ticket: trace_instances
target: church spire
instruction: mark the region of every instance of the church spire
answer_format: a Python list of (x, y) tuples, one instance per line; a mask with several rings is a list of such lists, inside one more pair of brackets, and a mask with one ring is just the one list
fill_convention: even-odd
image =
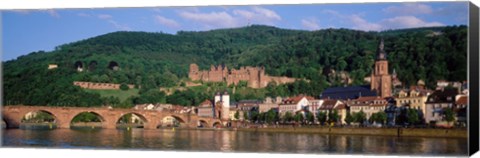
[(378, 47), (377, 56), (377, 60), (385, 60), (386, 58), (386, 54), (384, 50), (384, 42), (383, 38), (382, 38)]

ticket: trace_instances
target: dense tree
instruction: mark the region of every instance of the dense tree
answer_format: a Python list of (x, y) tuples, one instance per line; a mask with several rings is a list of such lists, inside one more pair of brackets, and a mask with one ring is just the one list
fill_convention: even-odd
[(377, 117), (377, 113), (373, 113), (368, 120), (370, 124), (371, 123), (374, 123), (378, 118)]
[(408, 119), (408, 123), (413, 126), (413, 125), (417, 124), (420, 120), (418, 115), (418, 111), (415, 109), (408, 109), (407, 114)]
[(237, 120), (239, 120), (240, 116), (239, 111), (237, 110), (234, 115), (234, 118)]
[(273, 110), (272, 109), (268, 111), (265, 113), (265, 119), (267, 123), (272, 123), (278, 121), (278, 117), (277, 113)]
[(244, 111), (243, 112), (243, 119), (246, 120), (250, 120), (249, 116), (248, 118), (248, 113)]
[[(166, 103), (166, 96), (164, 92), (162, 92), (155, 90), (149, 90), (149, 91), (142, 93), (138, 97), (134, 97), (133, 100), (134, 104), (141, 104), (150, 103), (154, 104), (159, 103)], [(188, 103), (182, 104), (184, 102), (182, 102), (180, 101), (175, 103), (180, 103), (177, 105), (188, 105)], [(178, 99), (182, 99), (184, 98), (180, 98)], [(177, 101), (176, 99), (175, 101)]]
[(294, 118), (295, 122), (303, 122), (304, 121), (304, 117), (302, 113), (298, 112), (294, 115)]
[[(129, 88), (127, 84), (123, 83), (120, 85), (120, 89), (125, 91), (128, 90), (129, 90)], [(107, 80), (107, 82), (108, 82), (108, 81)]]
[(445, 122), (446, 120), (449, 124), (455, 120), (455, 114), (451, 108), (444, 108), (444, 112)]
[(348, 112), (346, 115), (345, 120), (344, 121), (348, 124), (346, 125), (350, 125), (350, 123), (355, 121), (352, 115)]
[(381, 111), (376, 113), (377, 117), (376, 115), (376, 120), (375, 120), (376, 122), (382, 124), (383, 126), (386, 122), (387, 118), (387, 114), (385, 112)]
[(327, 120), (327, 116), (326, 112), (319, 112), (317, 115), (317, 120), (322, 124), (320, 125), (324, 125), (324, 124)]
[(283, 121), (285, 122), (289, 122), (293, 120), (294, 119), (293, 116), (291, 112), (287, 111), (284, 115), (283, 117)]
[(305, 115), (306, 119), (305, 117), (306, 121), (311, 122), (309, 123), (313, 123), (315, 118), (314, 119), (314, 114), (313, 116), (312, 112), (308, 112), (305, 114), (306, 116)]
[(363, 111), (363, 110), (360, 111), (353, 114), (353, 115), (355, 122), (360, 123), (362, 125), (363, 125), (365, 120), (366, 120), (366, 115)]
[(328, 117), (328, 121), (331, 123), (335, 123), (339, 121), (339, 115), (337, 111), (338, 110), (333, 110), (329, 112)]

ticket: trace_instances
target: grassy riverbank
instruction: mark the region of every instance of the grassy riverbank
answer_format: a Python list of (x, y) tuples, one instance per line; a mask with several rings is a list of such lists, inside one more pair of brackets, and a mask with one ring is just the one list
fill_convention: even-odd
[(389, 136), (412, 137), (430, 137), (453, 138), (467, 138), (467, 129), (433, 129), (411, 128), (344, 128), (338, 128), (318, 127), (314, 128), (306, 127), (299, 127), (293, 128), (290, 127), (286, 128), (244, 128), (230, 129), (240, 131), (265, 132), (276, 132), (299, 133), (306, 133), (329, 134), (354, 135), (362, 135), (385, 136)]

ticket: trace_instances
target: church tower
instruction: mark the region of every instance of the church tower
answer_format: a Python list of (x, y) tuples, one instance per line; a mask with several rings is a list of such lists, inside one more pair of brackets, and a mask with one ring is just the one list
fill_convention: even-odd
[(377, 95), (377, 96), (386, 97), (390, 97), (392, 92), (392, 87), (391, 83), (392, 79), (391, 75), (389, 75), (388, 70), (388, 61), (386, 58), (386, 54), (384, 50), (384, 44), (383, 39), (382, 39), (379, 45), (377, 52), (375, 64), (374, 69), (372, 72), (371, 77), (371, 90), (372, 90), (376, 91)]

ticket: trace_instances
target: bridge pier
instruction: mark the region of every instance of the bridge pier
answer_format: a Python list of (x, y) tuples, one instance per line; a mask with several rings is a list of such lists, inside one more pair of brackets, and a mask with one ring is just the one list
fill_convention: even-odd
[(116, 129), (116, 124), (108, 123), (102, 123), (102, 128), (107, 129)]
[(68, 129), (70, 128), (70, 122), (66, 122), (68, 123), (57, 123), (57, 128)]
[(152, 123), (145, 123), (144, 125), (144, 129), (157, 129), (156, 124)]

